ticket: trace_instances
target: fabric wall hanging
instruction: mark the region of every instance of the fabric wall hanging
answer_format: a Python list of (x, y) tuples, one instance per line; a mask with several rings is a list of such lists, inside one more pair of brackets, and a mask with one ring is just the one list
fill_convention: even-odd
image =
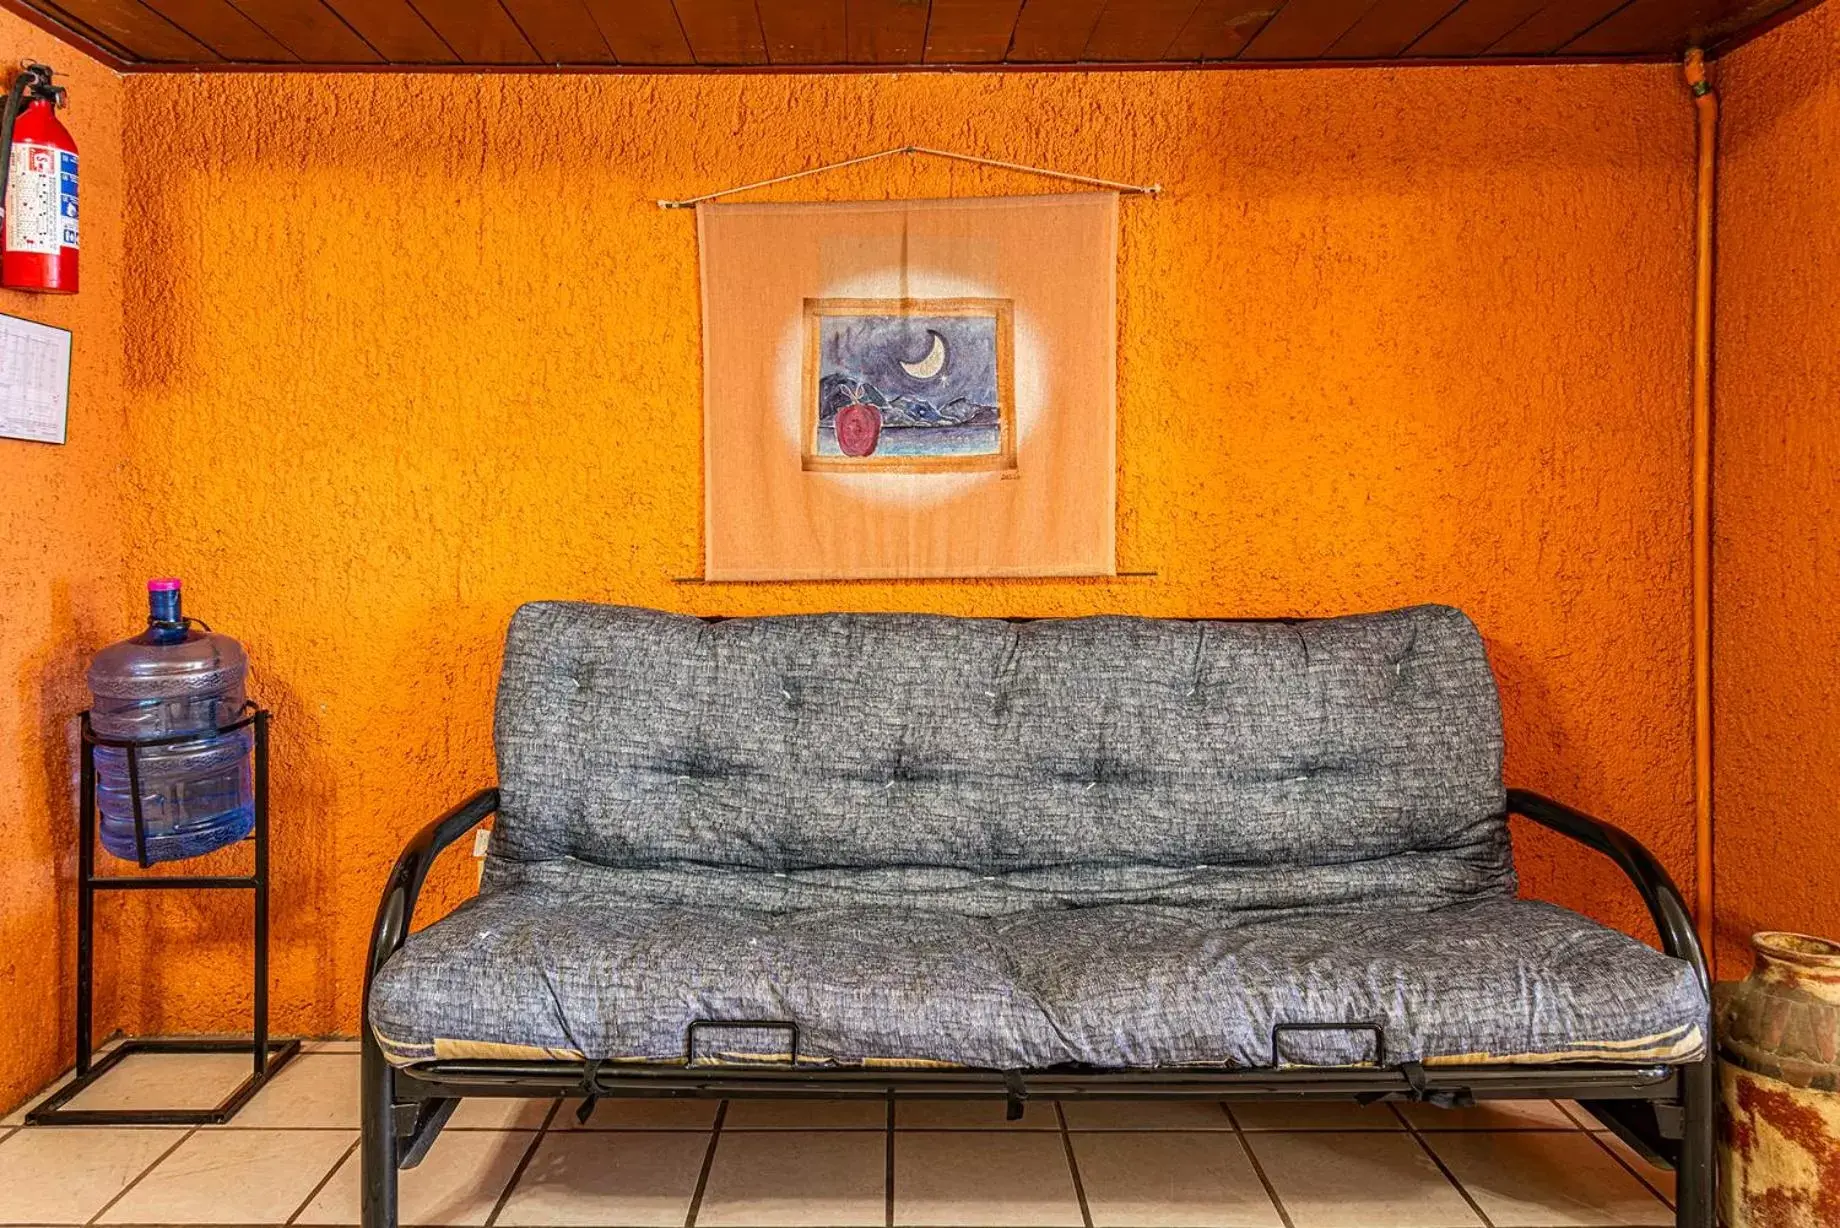
[(1105, 575), (1115, 571), (1115, 285), (1118, 196), (1110, 191), (1066, 195), (834, 204), (699, 204), (705, 377), (705, 577), (710, 580)]

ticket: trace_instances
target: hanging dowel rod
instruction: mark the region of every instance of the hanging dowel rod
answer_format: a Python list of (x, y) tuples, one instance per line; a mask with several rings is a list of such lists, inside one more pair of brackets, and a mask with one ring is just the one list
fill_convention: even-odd
[(909, 145), (895, 148), (679, 200), (658, 200), (659, 207), (667, 209), (690, 208), (705, 202), (898, 155), (922, 155), (1111, 189), (1127, 194), (1157, 196), (1163, 191), (1160, 184), (1140, 185), (918, 146)]

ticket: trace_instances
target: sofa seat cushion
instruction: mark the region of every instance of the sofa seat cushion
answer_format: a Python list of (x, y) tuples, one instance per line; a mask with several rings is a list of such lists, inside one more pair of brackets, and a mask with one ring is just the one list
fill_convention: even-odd
[[(682, 1061), (689, 1027), (696, 1020), (795, 1020), (803, 1061), (837, 1064), (942, 1064), (1021, 1070), (1070, 1064), (1111, 1069), (1193, 1065), (1270, 1066), (1276, 1024), (1376, 1021), (1384, 1028), (1386, 1062), (1685, 1062), (1704, 1052), (1708, 1002), (1690, 967), (1563, 908), (1505, 896), (1436, 910), (1293, 914), (1275, 920), (1224, 910), (1142, 905), (1036, 910), (996, 917), (896, 908), (814, 908), (778, 913), (665, 904), (627, 904), (606, 896), (524, 889), (486, 893), (410, 939), (375, 980), (368, 1020), (390, 1059), (534, 1057)], [(1360, 1064), (1374, 1058), (1370, 1033), (1286, 1032), (1281, 1060), (1301, 1064)], [(788, 1048), (784, 1034), (723, 1029), (700, 1034), (698, 1057), (774, 1059)]]

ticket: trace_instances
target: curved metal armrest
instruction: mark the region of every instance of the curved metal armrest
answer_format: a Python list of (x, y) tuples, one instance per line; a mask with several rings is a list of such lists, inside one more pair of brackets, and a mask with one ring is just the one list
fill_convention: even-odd
[(495, 788), (484, 789), (417, 832), (403, 848), (387, 881), (376, 913), (363, 991), (367, 1010), (371, 982), (386, 961), (405, 943), (417, 897), (438, 854), (498, 809), (500, 792)]
[(1617, 827), (1530, 791), (1511, 789), (1506, 792), (1508, 809), (1608, 856), (1636, 886), (1648, 908), (1666, 953), (1692, 965), (1703, 987), (1710, 988), (1707, 967), (1690, 911), (1674, 882), (1656, 858), (1638, 840)]

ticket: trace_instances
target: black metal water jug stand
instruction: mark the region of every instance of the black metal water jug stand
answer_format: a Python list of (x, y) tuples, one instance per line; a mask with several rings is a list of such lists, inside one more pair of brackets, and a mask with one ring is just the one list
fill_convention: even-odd
[[(215, 730), (222, 735), (253, 726), (254, 870), (248, 876), (97, 876), (95, 862), (97, 832), (95, 747), (122, 748), (127, 760), (138, 862), (143, 869), (150, 865), (138, 781), (138, 750), (199, 739), (198, 733), (138, 742), (100, 737), (92, 728), (88, 712), (81, 714), (80, 822), (79, 827), (77, 999), (75, 1018), (76, 1077), (28, 1114), (27, 1125), (215, 1125), (229, 1121), (251, 1097), (300, 1050), (298, 1039), (271, 1040), (268, 1035), (268, 730), (269, 712), (249, 704), (241, 718)], [(251, 1039), (187, 1038), (136, 1038), (126, 1040), (95, 1061), (92, 1050), (94, 904), (97, 891), (160, 891), (165, 890), (251, 890), (254, 902), (253, 1033)], [(245, 1052), (251, 1056), (252, 1073), (217, 1106), (206, 1109), (67, 1109), (62, 1107), (131, 1055), (150, 1053), (216, 1053)]]

